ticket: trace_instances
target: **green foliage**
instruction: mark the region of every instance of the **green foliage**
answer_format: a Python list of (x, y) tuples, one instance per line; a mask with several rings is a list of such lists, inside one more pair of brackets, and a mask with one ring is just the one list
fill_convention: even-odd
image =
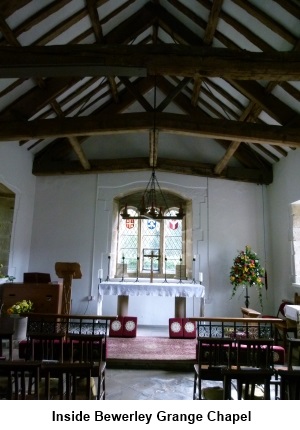
[(28, 313), (32, 311), (33, 309), (33, 303), (29, 300), (23, 300), (21, 301), (16, 303), (7, 310), (7, 312), (9, 315), (14, 314), (19, 314)]
[(262, 288), (264, 284), (263, 280), (265, 271), (261, 265), (256, 253), (252, 251), (250, 246), (245, 246), (245, 251), (240, 251), (235, 259), (230, 271), (230, 281), (233, 286), (232, 293), (232, 298), (236, 293), (237, 289), (239, 285), (245, 285), (250, 287), (255, 285), (258, 291), (261, 307), (263, 307), (262, 298)]

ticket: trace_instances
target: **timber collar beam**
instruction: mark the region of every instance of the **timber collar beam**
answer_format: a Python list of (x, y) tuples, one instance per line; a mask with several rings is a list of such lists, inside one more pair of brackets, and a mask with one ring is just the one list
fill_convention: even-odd
[[(0, 122), (0, 141), (11, 141), (42, 138), (53, 138), (79, 136), (92, 136), (116, 133), (124, 133), (147, 132), (153, 127), (153, 113), (127, 113), (119, 115), (104, 114), (99, 116), (67, 118), (41, 119), (29, 121), (10, 121)], [(300, 148), (300, 126), (282, 126), (253, 123), (246, 123), (238, 121), (208, 118), (204, 120), (202, 116), (193, 116), (169, 113), (156, 113), (156, 127), (158, 131), (167, 133), (182, 134), (207, 138), (214, 138), (232, 141), (236, 140), (257, 143), (263, 145), (274, 145)]]
[(68, 45), (16, 47), (12, 46), (6, 46), (0, 47), (0, 78), (14, 78), (80, 76), (139, 76), (162, 75), (194, 77), (219, 77), (227, 79), (254, 80), (266, 80), (287, 81), (300, 79), (300, 52), (255, 52), (232, 50), (224, 48), (218, 48), (187, 46), (181, 46), (172, 44), (156, 45), (133, 45), (129, 46), (101, 45)]

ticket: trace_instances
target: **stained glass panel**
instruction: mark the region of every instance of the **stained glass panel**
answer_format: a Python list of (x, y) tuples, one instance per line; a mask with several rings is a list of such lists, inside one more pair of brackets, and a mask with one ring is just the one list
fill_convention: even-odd
[[(118, 256), (117, 263), (123, 263), (122, 256), (125, 256), (124, 263), (127, 264), (127, 272), (136, 272), (136, 264), (138, 253), (138, 220), (134, 219), (127, 219), (125, 220), (120, 217), (119, 241), (118, 242)], [(132, 216), (136, 216), (137, 212), (132, 209), (128, 209), (128, 213)]]
[[(117, 263), (123, 263), (122, 256), (124, 255), (125, 259), (124, 263), (127, 264), (127, 272), (136, 274), (137, 268), (137, 263), (140, 263), (139, 273), (151, 273), (151, 264), (154, 272), (162, 276), (166, 274), (171, 275), (176, 275), (176, 267), (180, 262), (180, 256), (184, 253), (182, 248), (183, 244), (183, 221), (175, 219), (174, 220), (130, 219), (125, 220), (120, 217), (118, 244), (118, 254)], [(128, 208), (129, 215), (137, 216), (138, 212), (133, 208)], [(177, 213), (178, 209), (174, 208), (171, 212), (172, 216)], [(151, 258), (151, 252), (155, 254)], [(139, 262), (136, 258), (139, 257)]]
[[(165, 230), (164, 239), (164, 245), (165, 257), (167, 260), (165, 263), (165, 269), (167, 274), (176, 274), (176, 266), (180, 261), (180, 257), (182, 254), (182, 220), (164, 220), (164, 232)], [(171, 214), (174, 215), (178, 210), (171, 210)]]

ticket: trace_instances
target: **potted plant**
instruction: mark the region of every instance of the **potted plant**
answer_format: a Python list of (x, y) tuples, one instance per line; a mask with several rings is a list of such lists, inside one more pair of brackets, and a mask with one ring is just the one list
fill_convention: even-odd
[(9, 308), (7, 310), (7, 314), (11, 316), (14, 315), (19, 315), (31, 312), (33, 309), (33, 303), (29, 300), (25, 300), (24, 298), (24, 300), (17, 302)]
[(231, 298), (236, 294), (237, 289), (239, 285), (244, 285), (246, 289), (245, 304), (248, 309), (249, 306), (248, 287), (256, 286), (258, 292), (259, 300), (262, 309), (263, 308), (262, 293), (262, 288), (264, 284), (263, 280), (265, 271), (261, 265), (258, 257), (256, 253), (252, 251), (250, 246), (248, 244), (243, 251), (238, 251), (238, 255), (235, 257), (233, 265), (230, 271), (230, 281), (233, 286)]
[(25, 315), (33, 310), (33, 303), (29, 300), (24, 300), (17, 302), (9, 308), (7, 309), (7, 313), (9, 316), (14, 318), (14, 330), (13, 339), (18, 341), (22, 340), (26, 338), (27, 327), (27, 323), (28, 319)]

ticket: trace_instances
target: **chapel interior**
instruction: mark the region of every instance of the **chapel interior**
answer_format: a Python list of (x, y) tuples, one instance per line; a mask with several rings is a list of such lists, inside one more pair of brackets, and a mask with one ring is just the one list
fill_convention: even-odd
[[(89, 0), (20, 0), (16, 2), (4, 0), (0, 8), (0, 399), (187, 400), (285, 400), (300, 399), (300, 76), (300, 0), (141, 0), (137, 1)], [(174, 393), (174, 379), (180, 391)], [(145, 382), (145, 368), (149, 379)]]

